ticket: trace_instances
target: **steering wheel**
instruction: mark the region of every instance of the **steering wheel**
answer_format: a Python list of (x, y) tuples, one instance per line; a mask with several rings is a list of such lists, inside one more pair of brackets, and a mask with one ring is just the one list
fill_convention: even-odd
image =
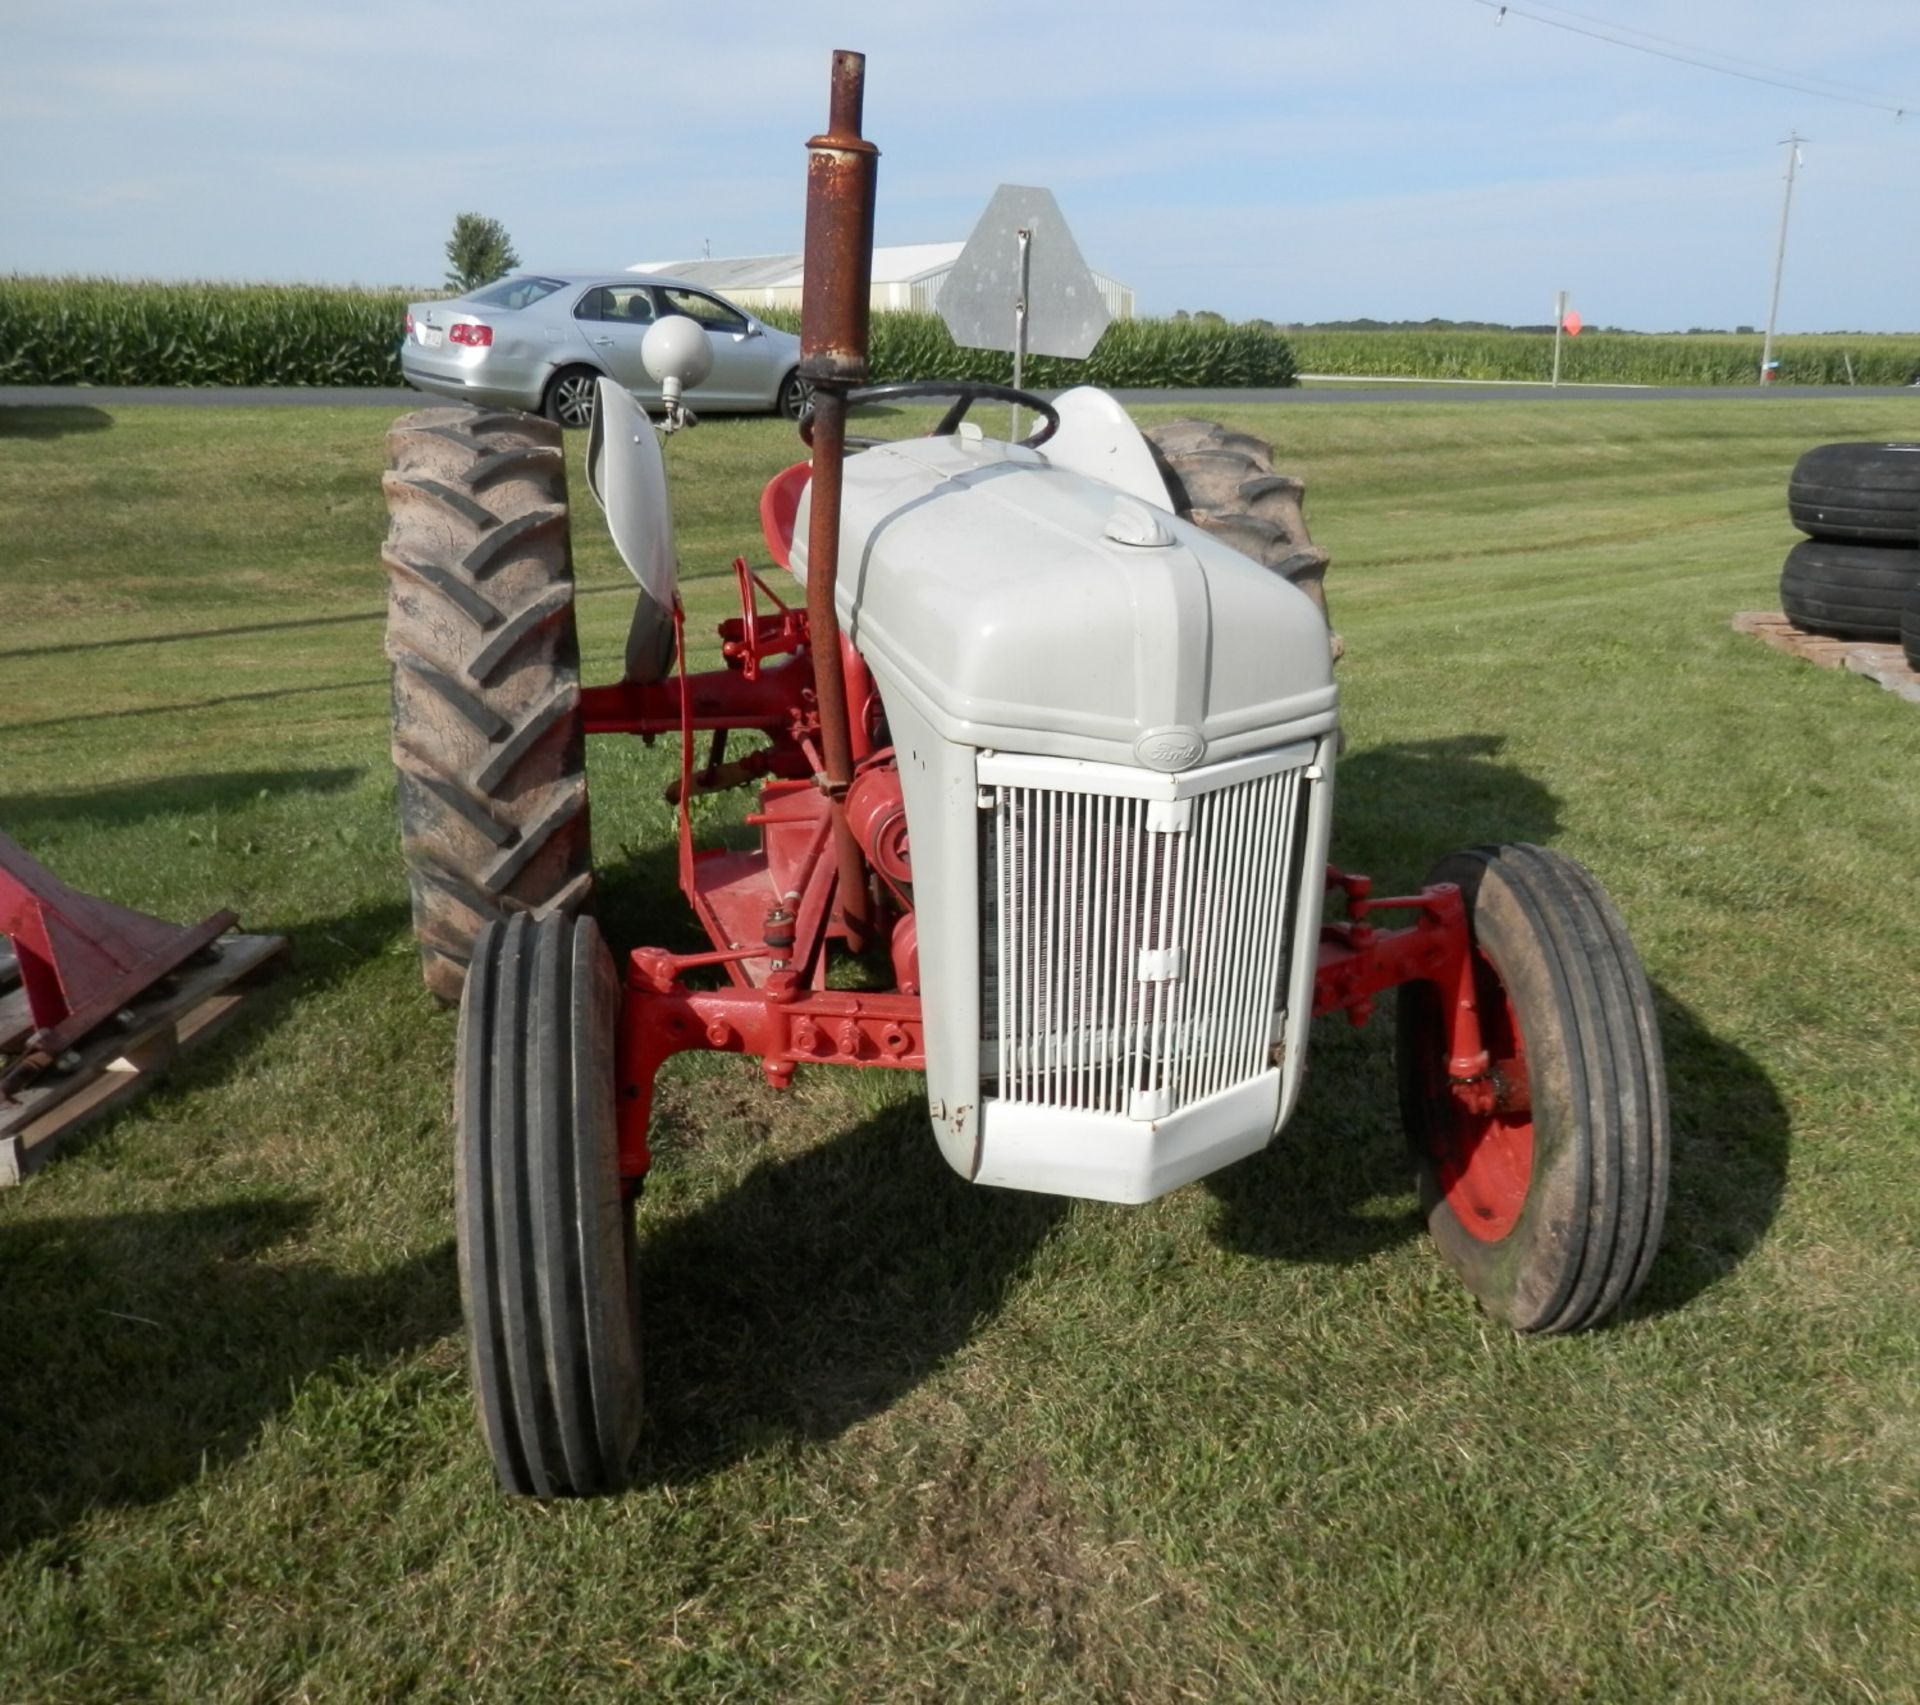
[[(1018, 442), (1022, 447), (1037, 448), (1049, 440), (1059, 428), (1060, 418), (1054, 405), (1033, 393), (989, 382), (931, 380), (889, 383), (850, 391), (845, 399), (849, 410), (871, 403), (929, 397), (953, 397), (953, 403), (927, 436), (945, 436), (955, 432), (976, 401), (997, 401), (1029, 408), (1040, 418), (1032, 432)], [(810, 404), (799, 423), (800, 437), (811, 448), (813, 412)], [(849, 448), (870, 448), (889, 440), (849, 436), (844, 441)]]

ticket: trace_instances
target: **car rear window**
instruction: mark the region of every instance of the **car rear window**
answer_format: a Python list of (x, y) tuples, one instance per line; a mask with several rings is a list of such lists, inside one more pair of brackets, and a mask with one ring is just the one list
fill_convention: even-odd
[(525, 308), (564, 288), (564, 280), (535, 276), (524, 276), (506, 279), (470, 294), (467, 299), (477, 305), (515, 309)]

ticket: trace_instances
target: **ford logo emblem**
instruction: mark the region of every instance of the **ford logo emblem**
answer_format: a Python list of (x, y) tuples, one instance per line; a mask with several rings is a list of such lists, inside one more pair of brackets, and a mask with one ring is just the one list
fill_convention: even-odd
[(1196, 730), (1182, 725), (1149, 730), (1138, 737), (1134, 746), (1135, 756), (1143, 766), (1162, 771), (1177, 771), (1189, 768), (1198, 762), (1205, 750), (1205, 741)]

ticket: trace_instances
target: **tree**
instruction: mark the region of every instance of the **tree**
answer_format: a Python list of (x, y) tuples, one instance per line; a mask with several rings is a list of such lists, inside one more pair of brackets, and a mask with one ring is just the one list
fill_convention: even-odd
[(498, 220), (469, 211), (458, 214), (445, 250), (450, 266), (446, 281), (449, 287), (462, 293), (476, 289), (505, 275), (521, 263), (506, 229)]

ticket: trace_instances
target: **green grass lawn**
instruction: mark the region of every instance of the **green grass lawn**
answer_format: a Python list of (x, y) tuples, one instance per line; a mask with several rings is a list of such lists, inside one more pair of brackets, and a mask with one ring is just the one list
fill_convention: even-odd
[[(379, 415), (365, 411), (0, 410), (0, 826), (75, 885), (183, 919), (225, 906), (294, 940), (295, 962), (238, 1027), (0, 1206), (0, 1698), (743, 1697), (1911, 1700), (1920, 1670), (1920, 1062), (1920, 707), (1732, 635), (1734, 610), (1775, 607), (1788, 467), (1813, 442), (1913, 432), (1904, 401), (1228, 410), (1304, 478), (1348, 655), (1337, 859), (1401, 887), (1458, 844), (1517, 837), (1563, 847), (1602, 876), (1633, 928), (1660, 997), (1677, 1133), (1665, 1250), (1626, 1320), (1573, 1341), (1520, 1341), (1481, 1317), (1424, 1242), (1393, 1115), (1388, 1021), (1322, 1024), (1303, 1106), (1273, 1152), (1134, 1210), (970, 1189), (938, 1161), (912, 1077), (817, 1072), (778, 1097), (742, 1061), (678, 1061), (666, 1073), (643, 1224), (652, 1414), (641, 1486), (620, 1500), (541, 1508), (500, 1498), (470, 1410), (452, 1250), (448, 1092), (454, 1021), (421, 991), (410, 941), (386, 754)], [(733, 554), (758, 555), (757, 486), (794, 455), (789, 428), (722, 421), (669, 447), (694, 622), (726, 613)], [(687, 941), (658, 794), (673, 753), (595, 744), (595, 844), (616, 942)], [(624, 638), (627, 584), (575, 467), (588, 674), (611, 675)]]

